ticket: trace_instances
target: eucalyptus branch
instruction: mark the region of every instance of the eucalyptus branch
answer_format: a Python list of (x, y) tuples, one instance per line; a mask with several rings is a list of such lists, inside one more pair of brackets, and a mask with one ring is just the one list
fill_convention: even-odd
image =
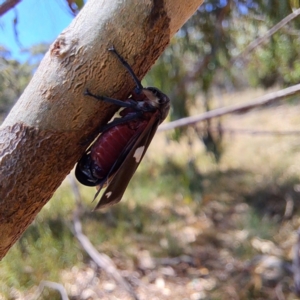
[(218, 108), (201, 114), (180, 119), (172, 122), (166, 123), (162, 125), (158, 128), (158, 131), (164, 131), (186, 126), (193, 125), (199, 122), (206, 120), (223, 116), (229, 114), (240, 113), (244, 112), (260, 107), (268, 105), (276, 101), (282, 100), (299, 93), (300, 91), (300, 84), (298, 84), (288, 88), (273, 92), (258, 98), (255, 100), (245, 103), (241, 104), (237, 104), (226, 107)]

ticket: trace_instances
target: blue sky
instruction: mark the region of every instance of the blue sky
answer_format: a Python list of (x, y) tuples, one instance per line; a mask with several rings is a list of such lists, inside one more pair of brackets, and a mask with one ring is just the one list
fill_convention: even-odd
[(58, 36), (61, 31), (69, 25), (73, 18), (66, 4), (66, 0), (22, 0), (14, 9), (9, 11), (0, 18), (0, 46), (3, 46), (12, 52), (12, 58), (20, 60), (24, 60), (27, 56), (21, 53), (21, 49), (16, 40), (13, 23), (16, 14), (18, 18), (17, 30), (19, 35), (19, 40), (23, 48), (27, 48), (37, 43), (46, 42), (50, 43)]

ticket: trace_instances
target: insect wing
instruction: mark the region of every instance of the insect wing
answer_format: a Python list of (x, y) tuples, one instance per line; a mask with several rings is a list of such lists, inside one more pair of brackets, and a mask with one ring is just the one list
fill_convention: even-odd
[(113, 177), (101, 198), (99, 202), (94, 210), (105, 207), (110, 206), (117, 203), (121, 200), (124, 193), (132, 177), (140, 163), (156, 131), (159, 124), (159, 116), (156, 112), (152, 117), (144, 130), (134, 144), (131, 149), (126, 156), (123, 162), (115, 173), (114, 177)]

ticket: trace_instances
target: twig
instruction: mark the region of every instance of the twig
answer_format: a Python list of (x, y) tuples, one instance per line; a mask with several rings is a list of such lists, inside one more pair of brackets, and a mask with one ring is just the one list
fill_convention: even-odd
[(72, 188), (75, 195), (76, 201), (76, 208), (73, 214), (73, 218), (74, 234), (78, 240), (82, 247), (96, 264), (101, 268), (115, 280), (117, 284), (121, 285), (135, 300), (140, 300), (136, 294), (129, 284), (125, 280), (121, 275), (117, 269), (113, 261), (106, 255), (97, 251), (90, 241), (87, 236), (83, 234), (82, 229), (81, 223), (79, 219), (80, 210), (79, 208), (80, 198), (80, 194), (76, 183), (73, 177), (69, 176), (71, 183)]
[[(221, 129), (222, 133), (236, 134), (240, 134), (259, 135), (280, 136), (285, 136), (300, 135), (300, 130), (290, 130), (285, 131), (269, 130), (260, 130), (246, 129), (242, 129), (225, 127), (221, 126), (223, 127)], [(210, 130), (219, 132), (220, 130), (220, 128), (214, 127), (210, 127)], [(198, 130), (201, 131), (201, 129)]]
[(194, 264), (194, 261), (192, 257), (187, 255), (182, 255), (178, 257), (169, 257), (156, 259), (156, 261), (158, 264), (165, 265), (174, 266), (172, 265), (177, 265), (183, 262), (184, 263), (186, 263), (192, 265)]
[(300, 16), (300, 9), (297, 9), (279, 22), (269, 30), (261, 37), (258, 38), (253, 41), (239, 54), (230, 61), (230, 64), (232, 64), (236, 61), (248, 55), (257, 47), (265, 42), (269, 38), (288, 23), (298, 16), (299, 14)]
[[(226, 68), (228, 69), (237, 61), (244, 58), (250, 54), (257, 47), (266, 42), (268, 38), (269, 38), (288, 23), (298, 16), (300, 13), (300, 9), (298, 9), (283, 19), (269, 30), (262, 36), (249, 43), (243, 51), (231, 59), (228, 64)], [(197, 79), (201, 74), (213, 57), (212, 52), (211, 54), (206, 55), (203, 60), (195, 64), (193, 71), (188, 74), (181, 79), (176, 85), (177, 89), (190, 82)]]
[(106, 255), (98, 252), (94, 247), (87, 237), (82, 233), (82, 229), (81, 224), (76, 212), (75, 210), (73, 217), (73, 221), (74, 225), (75, 235), (78, 240), (83, 248), (98, 266), (108, 273), (116, 282), (120, 285), (131, 295), (133, 299), (137, 300), (139, 299), (133, 290), (120, 274), (114, 264), (112, 260)]
[(298, 93), (300, 92), (300, 84), (298, 84), (279, 91), (273, 92), (258, 98), (255, 100), (242, 104), (238, 104), (209, 111), (199, 115), (184, 118), (171, 122), (161, 125), (158, 129), (158, 131), (164, 131), (174, 129), (178, 127), (181, 127), (195, 124), (199, 122), (213, 118), (219, 117), (227, 114), (231, 114), (250, 110), (260, 106), (264, 106), (278, 100), (280, 100)]
[(6, 12), (13, 8), (20, 2), (22, 1), (20, 0), (8, 0), (4, 2), (0, 5), (0, 16), (4, 15)]
[(45, 287), (49, 287), (49, 288), (57, 290), (60, 293), (61, 297), (62, 300), (69, 300), (67, 293), (65, 289), (62, 284), (56, 283), (57, 282), (45, 281), (41, 281), (38, 288), (37, 292), (35, 294), (32, 299), (38, 299), (41, 295)]
[(294, 208), (294, 201), (292, 195), (289, 193), (288, 192), (285, 196), (286, 205), (284, 214), (283, 218), (286, 220), (291, 218), (293, 214)]

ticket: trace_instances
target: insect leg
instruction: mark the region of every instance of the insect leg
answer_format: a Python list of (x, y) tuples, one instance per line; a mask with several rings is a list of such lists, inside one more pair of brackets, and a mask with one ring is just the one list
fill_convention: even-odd
[(143, 116), (143, 112), (142, 111), (138, 111), (133, 114), (128, 115), (121, 118), (115, 118), (114, 120), (107, 124), (102, 127), (101, 127), (100, 131), (101, 133), (111, 128), (117, 126), (115, 125), (123, 124), (127, 122), (141, 118)]
[(137, 106), (135, 101), (129, 101), (127, 102), (112, 98), (111, 98), (104, 96), (98, 96), (91, 93), (90, 93), (88, 89), (86, 89), (84, 93), (84, 95), (87, 95), (92, 97), (98, 100), (113, 104), (118, 105), (116, 106), (131, 108), (136, 108), (136, 106)]
[(143, 87), (140, 80), (137, 77), (131, 67), (128, 63), (116, 50), (113, 46), (108, 49), (108, 50), (113, 52), (117, 57), (122, 64), (131, 76), (133, 79), (136, 85), (136, 91), (138, 94), (142, 92), (143, 88)]

